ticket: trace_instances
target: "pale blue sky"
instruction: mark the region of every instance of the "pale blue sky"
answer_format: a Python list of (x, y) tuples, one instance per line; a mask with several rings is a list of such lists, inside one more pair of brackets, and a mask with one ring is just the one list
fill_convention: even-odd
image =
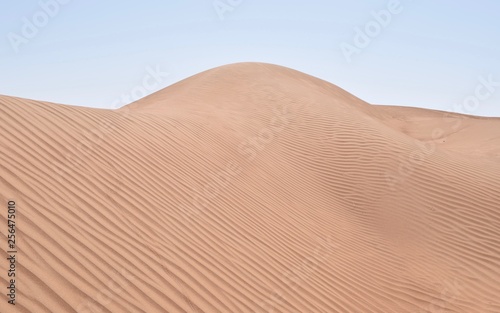
[[(0, 94), (92, 107), (112, 108), (127, 103), (122, 97), (143, 84), (143, 79), (155, 68), (170, 74), (149, 85), (148, 94), (206, 69), (230, 63), (249, 61), (273, 63), (290, 67), (332, 82), (371, 103), (407, 105), (490, 116), (500, 116), (500, 85), (500, 58), (500, 1), (492, 0), (459, 1), (455, 0), (401, 0), (396, 13), (390, 13), (390, 22), (383, 27), (370, 12), (388, 9), (392, 0), (366, 0), (362, 1), (316, 0), (216, 0), (225, 3), (233, 3), (235, 8), (219, 16), (212, 0), (156, 0), (132, 1), (60, 0), (59, 8), (49, 17), (40, 3), (54, 3), (58, 0), (26, 1), (3, 1), (0, 13)], [(354, 46), (355, 28), (365, 29), (366, 24), (375, 27), (369, 45), (360, 49), (348, 62), (341, 49), (342, 42)], [(480, 77), (493, 81), (489, 87), (482, 87), (479, 101), (475, 94), (481, 83)], [(26, 34), (26, 20), (40, 24)], [(470, 102), (464, 106), (464, 99)]]

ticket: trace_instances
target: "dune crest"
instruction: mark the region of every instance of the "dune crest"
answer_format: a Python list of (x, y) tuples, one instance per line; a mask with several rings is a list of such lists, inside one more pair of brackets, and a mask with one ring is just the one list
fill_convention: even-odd
[[(370, 105), (336, 86), (294, 70), (268, 64), (240, 63), (203, 72), (118, 110), (107, 110), (73, 107), (0, 95), (0, 197), (3, 203), (15, 199), (18, 211), (18, 301), (15, 307), (1, 300), (0, 312), (446, 312), (500, 312), (500, 142), (493, 132), (500, 129), (500, 119), (481, 119), (428, 110)], [(3, 213), (0, 234), (7, 236), (6, 217)], [(7, 262), (0, 262), (1, 273), (7, 273)], [(2, 286), (7, 284), (6, 275), (1, 275)]]

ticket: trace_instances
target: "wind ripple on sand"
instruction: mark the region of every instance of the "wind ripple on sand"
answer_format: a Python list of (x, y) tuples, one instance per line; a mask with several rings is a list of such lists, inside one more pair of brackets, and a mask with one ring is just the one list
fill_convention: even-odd
[[(0, 311), (39, 312), (500, 312), (500, 164), (497, 157), (498, 143), (487, 131), (500, 125), (498, 118), (485, 120), (393, 107), (372, 106), (333, 85), (295, 71), (267, 64), (248, 63), (221, 67), (194, 76), (117, 111), (65, 106), (4, 96), (0, 96), (0, 196), (3, 203), (15, 198), (18, 209), (18, 302), (14, 309), (2, 300)], [(451, 138), (448, 143), (432, 139), (432, 128), (442, 128)], [(461, 117), (462, 128), (457, 129), (442, 121)], [(6, 262), (0, 262), (1, 273), (7, 272)], [(1, 225), (7, 225), (5, 214), (1, 214)], [(7, 285), (6, 275), (0, 275), (2, 285)], [(0, 233), (5, 237), (7, 228), (0, 227)]]

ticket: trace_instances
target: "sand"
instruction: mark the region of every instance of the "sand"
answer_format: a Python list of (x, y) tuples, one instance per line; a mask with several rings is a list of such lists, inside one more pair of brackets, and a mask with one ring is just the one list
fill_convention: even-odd
[(0, 96), (0, 162), (1, 236), (7, 236), (7, 200), (15, 200), (17, 209), (17, 289), (15, 306), (7, 304), (7, 243), (2, 239), (0, 270), (3, 297), (0, 303), (0, 312), (401, 312), (500, 312), (500, 118), (483, 118), (422, 109), (371, 105), (327, 82), (287, 68), (260, 63), (243, 63), (219, 67), (194, 76), (118, 110), (94, 109)]

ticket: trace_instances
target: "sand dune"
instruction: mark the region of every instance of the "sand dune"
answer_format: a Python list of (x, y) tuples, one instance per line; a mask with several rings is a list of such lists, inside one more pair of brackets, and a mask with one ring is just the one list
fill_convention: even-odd
[[(293, 70), (266, 64), (247, 63), (224, 66), (201, 73), (116, 111), (59, 105), (5, 96), (0, 96), (0, 195), (3, 205), (0, 234), (7, 236), (7, 200), (17, 201), (17, 305), (8, 305), (6, 296), (0, 303), (0, 312), (500, 312), (500, 119), (474, 117), (420, 109), (370, 105), (334, 85)], [(7, 287), (7, 247), (1, 247), (0, 280)]]

